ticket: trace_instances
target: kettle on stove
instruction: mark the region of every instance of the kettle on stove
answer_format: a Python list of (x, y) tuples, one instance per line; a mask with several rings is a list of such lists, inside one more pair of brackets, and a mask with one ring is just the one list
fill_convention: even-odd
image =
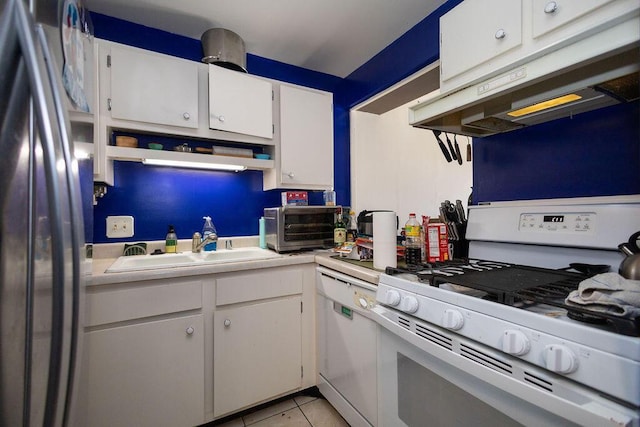
[(636, 280), (640, 280), (640, 230), (631, 236), (628, 241), (617, 246), (623, 254), (626, 255), (619, 268), (619, 274), (627, 279)]

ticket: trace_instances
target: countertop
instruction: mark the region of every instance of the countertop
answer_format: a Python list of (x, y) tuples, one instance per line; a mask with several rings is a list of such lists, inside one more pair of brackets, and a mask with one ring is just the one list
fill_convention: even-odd
[(118, 258), (113, 252), (108, 250), (102, 252), (108, 256), (101, 256), (92, 260), (92, 275), (86, 286), (94, 286), (152, 280), (242, 271), (311, 263), (315, 263), (373, 284), (377, 284), (381, 272), (331, 257), (336, 255), (333, 251), (321, 250), (288, 254), (280, 254), (275, 258), (251, 261), (233, 262), (183, 267), (164, 268), (116, 273), (105, 273), (106, 269)]
[(317, 253), (315, 257), (315, 262), (320, 265), (342, 273), (370, 283), (377, 285), (379, 280), (379, 277), (382, 271), (375, 270), (364, 266), (360, 266), (349, 262), (334, 258), (336, 254), (332, 252)]

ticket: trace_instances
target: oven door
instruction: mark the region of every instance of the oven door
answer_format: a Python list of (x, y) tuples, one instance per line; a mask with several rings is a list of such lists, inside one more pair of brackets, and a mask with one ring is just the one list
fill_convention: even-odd
[[(639, 426), (638, 409), (622, 406), (572, 382), (554, 378), (553, 387), (545, 391), (545, 379), (549, 374), (518, 360), (460, 336), (381, 306), (373, 308), (374, 319), (381, 326), (378, 330), (378, 382), (379, 426), (447, 426), (458, 425), (491, 426), (528, 425)], [(514, 377), (527, 374), (531, 375), (531, 385)]]

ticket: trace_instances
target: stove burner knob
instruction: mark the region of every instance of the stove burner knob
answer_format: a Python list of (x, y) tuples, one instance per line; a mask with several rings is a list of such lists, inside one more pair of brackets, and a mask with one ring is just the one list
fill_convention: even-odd
[(505, 353), (518, 356), (523, 355), (529, 352), (530, 348), (530, 342), (527, 336), (523, 332), (516, 330), (505, 330), (503, 334), (502, 349)]
[(561, 345), (546, 345), (544, 352), (544, 356), (546, 368), (554, 372), (565, 374), (573, 373), (578, 367), (578, 360), (573, 351), (568, 347)]
[(414, 313), (418, 310), (419, 304), (418, 299), (412, 296), (407, 296), (402, 299), (402, 301), (400, 309), (405, 312), (410, 313)]
[(444, 311), (443, 322), (443, 327), (453, 330), (457, 330), (461, 329), (464, 324), (464, 319), (462, 314), (460, 311), (452, 309), (447, 309)]
[(386, 293), (386, 303), (391, 306), (396, 306), (400, 303), (401, 297), (399, 292), (395, 290), (388, 290)]

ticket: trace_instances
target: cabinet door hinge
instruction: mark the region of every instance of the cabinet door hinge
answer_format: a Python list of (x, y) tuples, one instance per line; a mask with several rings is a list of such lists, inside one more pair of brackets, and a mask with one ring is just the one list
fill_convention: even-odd
[(275, 124), (272, 124), (272, 134), (276, 135), (275, 134)]
[(276, 100), (275, 99), (274, 91), (272, 89), (272, 101)]
[(304, 372), (302, 364), (301, 366), (301, 378), (305, 377), (304, 376)]
[(111, 111), (112, 109), (112, 101), (110, 97), (109, 99), (108, 97), (107, 102), (108, 111)]
[(107, 55), (107, 67), (110, 68), (111, 66), (111, 55)]
[(301, 309), (301, 313), (303, 313), (303, 303), (301, 300), (300, 305)]

